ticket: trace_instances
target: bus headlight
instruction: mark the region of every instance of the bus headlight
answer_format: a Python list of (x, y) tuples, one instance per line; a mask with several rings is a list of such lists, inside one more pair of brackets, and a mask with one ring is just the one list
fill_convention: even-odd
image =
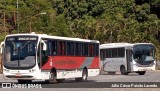
[(29, 70), (29, 72), (35, 72), (36, 70), (37, 69), (33, 69)]
[(8, 69), (4, 69), (4, 72), (9, 72), (9, 70)]

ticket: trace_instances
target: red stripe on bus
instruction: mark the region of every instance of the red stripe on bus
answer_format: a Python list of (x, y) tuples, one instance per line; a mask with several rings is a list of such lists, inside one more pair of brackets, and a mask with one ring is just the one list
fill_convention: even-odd
[(100, 62), (99, 57), (94, 57), (94, 58), (91, 65), (90, 64), (90, 68), (100, 68), (99, 65), (100, 65), (99, 62)]
[[(55, 67), (57, 69), (76, 69), (81, 67), (81, 66), (85, 61), (86, 57), (75, 57), (69, 56), (71, 57), (67, 56), (53, 56), (55, 57), (50, 56), (48, 61), (46, 63), (41, 69), (52, 69), (50, 68)], [(91, 65), (90, 64), (90, 68), (99, 68), (99, 58), (97, 57), (95, 57)], [(52, 59), (52, 65), (51, 67), (50, 63)]]

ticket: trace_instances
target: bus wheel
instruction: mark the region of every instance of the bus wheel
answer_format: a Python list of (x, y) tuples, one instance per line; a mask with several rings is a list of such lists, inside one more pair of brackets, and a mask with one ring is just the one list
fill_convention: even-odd
[(115, 75), (116, 72), (106, 72), (110, 75)]
[(87, 81), (87, 76), (88, 78), (87, 71), (86, 69), (83, 69), (82, 77), (78, 78), (75, 78), (75, 80), (79, 82), (80, 81)]
[(51, 72), (50, 75), (50, 79), (45, 81), (48, 83), (55, 83), (53, 84), (57, 83), (56, 75), (55, 72)]
[(122, 75), (128, 75), (128, 71), (127, 73), (126, 70), (124, 66), (121, 66), (120, 69)]
[(21, 84), (32, 83), (32, 80), (18, 80), (18, 83)]
[(136, 72), (140, 75), (143, 75), (147, 72), (145, 71)]

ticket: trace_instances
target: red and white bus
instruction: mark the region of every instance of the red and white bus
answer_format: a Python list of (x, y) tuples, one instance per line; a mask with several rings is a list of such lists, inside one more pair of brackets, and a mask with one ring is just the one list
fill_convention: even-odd
[(77, 38), (73, 38), (56, 36), (51, 36), (44, 34), (38, 34), (32, 33), (30, 34), (17, 34), (7, 35), (4, 41), (3, 56), (3, 73), (6, 78), (15, 79), (17, 79), (19, 83), (23, 83), (30, 82), (33, 80), (44, 80), (48, 82), (55, 82), (63, 80), (61, 79), (71, 78), (75, 78), (76, 81), (87, 81), (87, 77), (92, 76), (96, 76), (99, 74), (100, 70), (99, 45), (99, 41), (95, 40), (90, 40)]

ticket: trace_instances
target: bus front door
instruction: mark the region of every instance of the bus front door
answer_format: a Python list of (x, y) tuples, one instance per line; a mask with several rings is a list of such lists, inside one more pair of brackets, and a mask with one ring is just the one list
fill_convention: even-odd
[(127, 71), (130, 72), (131, 71), (131, 67), (132, 57), (132, 50), (130, 49), (126, 49), (126, 55), (127, 67)]

